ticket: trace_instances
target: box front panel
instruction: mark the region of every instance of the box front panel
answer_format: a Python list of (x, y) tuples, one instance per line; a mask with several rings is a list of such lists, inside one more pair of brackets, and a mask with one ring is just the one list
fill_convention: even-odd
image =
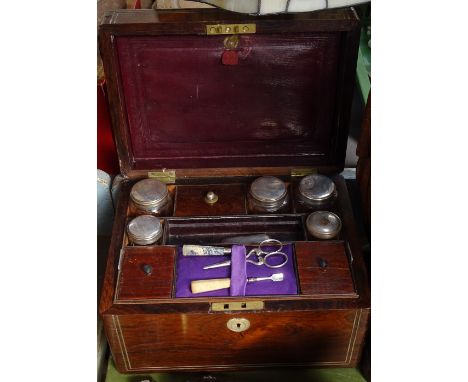
[[(298, 312), (232, 313), (145, 315), (126, 315), (112, 316), (120, 347), (120, 354), (114, 355), (120, 370), (130, 372), (171, 369), (205, 369), (255, 367), (277, 365), (349, 366), (356, 358), (362, 335), (360, 328), (368, 315), (361, 310), (332, 310), (328, 311)], [(244, 331), (236, 332), (228, 328), (230, 319), (246, 319), (250, 326)]]

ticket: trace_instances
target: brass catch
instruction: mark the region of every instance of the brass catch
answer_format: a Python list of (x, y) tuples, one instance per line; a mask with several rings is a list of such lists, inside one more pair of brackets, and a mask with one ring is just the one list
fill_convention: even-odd
[(231, 302), (227, 301), (228, 302), (215, 302), (211, 303), (211, 312), (228, 311), (243, 311), (264, 310), (264, 301), (248, 301), (244, 302), (232, 301)]
[(224, 42), (224, 47), (228, 50), (234, 50), (238, 47), (239, 43), (239, 37), (236, 35), (233, 35), (225, 37), (223, 44)]
[(237, 34), (252, 34), (256, 33), (256, 24), (217, 24), (215, 25), (206, 25), (206, 31), (207, 35), (216, 35)]
[(149, 171), (148, 174), (148, 178), (154, 178), (164, 183), (175, 183), (176, 179), (176, 172), (173, 170), (168, 170), (162, 169), (164, 170), (156, 171)]
[(291, 177), (303, 177), (309, 175), (318, 173), (317, 172), (317, 168), (303, 167), (305, 168), (295, 168), (291, 169)]

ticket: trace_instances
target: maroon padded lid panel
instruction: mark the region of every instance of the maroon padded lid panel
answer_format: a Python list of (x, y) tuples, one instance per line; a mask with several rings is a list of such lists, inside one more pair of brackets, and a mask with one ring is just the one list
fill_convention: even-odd
[(116, 45), (134, 163), (133, 169), (237, 167), (286, 166), (314, 166), (330, 162), (337, 131), (335, 117), (335, 105), (340, 47), (340, 33), (311, 33), (307, 34), (257, 35), (239, 35), (238, 65), (223, 65), (221, 58), (224, 51), (224, 36), (116, 36)]

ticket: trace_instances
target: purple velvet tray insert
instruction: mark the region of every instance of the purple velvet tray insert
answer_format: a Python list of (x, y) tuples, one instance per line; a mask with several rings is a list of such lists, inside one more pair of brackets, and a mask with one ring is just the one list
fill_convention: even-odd
[[(287, 254), (288, 258), (287, 264), (283, 267), (274, 269), (266, 267), (265, 265), (260, 266), (245, 262), (245, 248), (242, 246), (233, 246), (232, 255), (225, 256), (182, 256), (182, 247), (178, 248), (177, 262), (176, 267), (176, 292), (175, 294), (177, 298), (195, 297), (216, 297), (237, 296), (294, 295), (298, 293), (293, 244), (288, 244), (283, 246), (283, 252)], [(192, 280), (213, 279), (215, 278), (231, 278), (231, 288), (196, 294), (191, 293), (190, 284)], [(245, 265), (246, 277), (268, 277), (275, 273), (284, 273), (284, 280), (279, 282), (274, 282), (270, 280), (246, 283), (244, 268)], [(231, 259), (233, 264), (232, 276), (231, 273), (231, 266), (207, 270), (203, 270), (204, 266)], [(247, 252), (254, 247), (248, 246), (246, 250)], [(268, 250), (273, 250), (274, 248), (265, 247)]]

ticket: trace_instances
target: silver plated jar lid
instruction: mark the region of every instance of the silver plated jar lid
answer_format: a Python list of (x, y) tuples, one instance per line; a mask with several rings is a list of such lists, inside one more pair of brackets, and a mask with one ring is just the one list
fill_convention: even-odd
[(276, 203), (281, 200), (285, 197), (287, 193), (287, 189), (285, 183), (281, 180), (275, 177), (271, 176), (263, 176), (253, 181), (250, 188), (250, 193), (253, 198), (263, 203)]
[(322, 239), (331, 239), (337, 236), (341, 230), (342, 224), (340, 218), (335, 214), (331, 212), (325, 211), (316, 211), (309, 215), (306, 221), (306, 225), (308, 230), (311, 235), (317, 238)]
[(166, 185), (162, 182), (156, 179), (145, 179), (136, 183), (132, 188), (130, 195), (130, 197), (134, 203), (140, 206), (145, 207), (156, 207), (165, 203), (167, 199), (169, 194)]
[(142, 245), (149, 245), (154, 243), (161, 237), (162, 233), (162, 224), (160, 219), (154, 216), (150, 215), (141, 215), (131, 220), (127, 227), (127, 231), (130, 241), (135, 244)]
[(334, 196), (336, 191), (336, 187), (333, 181), (329, 178), (323, 175), (313, 174), (305, 177), (300, 181), (299, 186), (299, 192), (301, 196), (307, 200), (315, 202), (319, 202), (327, 200)]

